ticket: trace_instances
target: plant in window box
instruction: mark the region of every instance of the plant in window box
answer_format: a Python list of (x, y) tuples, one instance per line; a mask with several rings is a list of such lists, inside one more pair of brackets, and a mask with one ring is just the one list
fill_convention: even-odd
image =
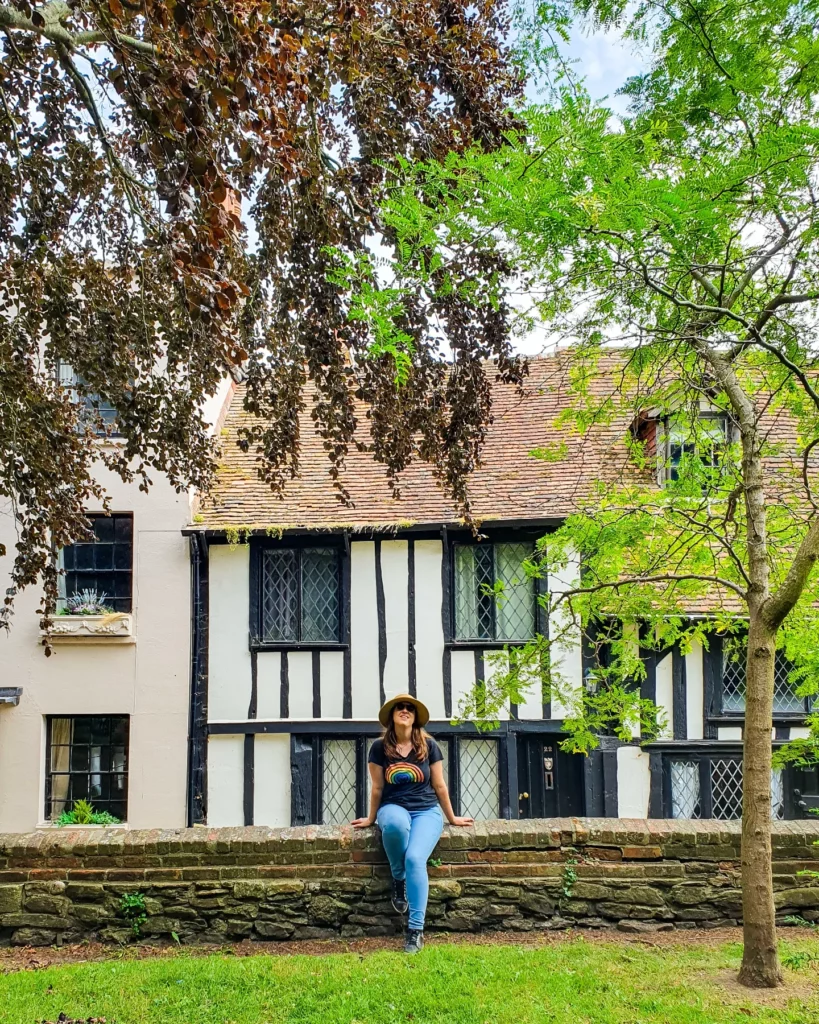
[(65, 606), (59, 610), (56, 618), (52, 621), (48, 630), (49, 637), (57, 638), (61, 637), (69, 639), (92, 637), (101, 638), (131, 637), (131, 618), (129, 614), (117, 611), (105, 603), (106, 592), (99, 593), (94, 589), (86, 589), (75, 593), (66, 599)]
[(104, 604), (107, 593), (98, 594), (96, 590), (88, 589), (76, 593), (67, 599), (65, 608), (61, 609), (58, 614), (63, 615), (89, 615), (102, 616), (115, 614), (114, 609)]
[(95, 811), (91, 803), (82, 798), (74, 802), (72, 809), (63, 811), (56, 820), (55, 824), (61, 827), (72, 825), (112, 825), (121, 824), (120, 820), (106, 811)]

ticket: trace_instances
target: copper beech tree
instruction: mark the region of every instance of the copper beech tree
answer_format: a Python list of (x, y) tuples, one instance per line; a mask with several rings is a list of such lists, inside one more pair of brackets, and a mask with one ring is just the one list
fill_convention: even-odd
[[(413, 456), (424, 457), (460, 501), (489, 416), (488, 388), (480, 369), (481, 357), (498, 356), (500, 375), (513, 382), (525, 371), (509, 353), (504, 307), (492, 303), (483, 285), (500, 267), (495, 255), (467, 255), (456, 273), (473, 282), (468, 294), (420, 297), (405, 312), (400, 341), (375, 337), (370, 320), (350, 309), (348, 269), (379, 230), (378, 199), (386, 171), (396, 156), (434, 158), (469, 147), (493, 148), (512, 123), (507, 107), (521, 85), (503, 44), (507, 28), (503, 0), (385, 0), (282, 0), (53, 0), (45, 5), (13, 0), (0, 5), (0, 499), (16, 520), (17, 551), (1, 551), (12, 563), (2, 616), (7, 625), (17, 589), (44, 579), (46, 617), (57, 597), (53, 550), (84, 533), (83, 509), (104, 499), (93, 475), (94, 460), (146, 488), (157, 471), (178, 487), (207, 484), (214, 460), (201, 408), (226, 372), (247, 380), (247, 406), (257, 417), (242, 439), (272, 487), (279, 486), (298, 464), (298, 421), (306, 380), (312, 380), (313, 414), (343, 501), (338, 469), (353, 438), (355, 397), (369, 404), (376, 455), (396, 472)], [(93, 445), (103, 420), (82, 407), (115, 406), (118, 444)], [(437, 345), (446, 334), (455, 370), (447, 375)]]

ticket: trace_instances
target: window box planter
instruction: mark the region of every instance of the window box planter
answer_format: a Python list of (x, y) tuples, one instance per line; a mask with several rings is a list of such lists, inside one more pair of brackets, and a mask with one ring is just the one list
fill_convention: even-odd
[(59, 825), (55, 822), (49, 821), (44, 821), (37, 824), (36, 830), (52, 830), (60, 832), (73, 832), (79, 830), (114, 830), (125, 831), (129, 829), (128, 823), (124, 822), (114, 825), (90, 824), (79, 824)]
[(84, 643), (134, 643), (133, 616), (129, 613), (111, 613), (102, 615), (55, 615), (46, 634), (51, 642)]

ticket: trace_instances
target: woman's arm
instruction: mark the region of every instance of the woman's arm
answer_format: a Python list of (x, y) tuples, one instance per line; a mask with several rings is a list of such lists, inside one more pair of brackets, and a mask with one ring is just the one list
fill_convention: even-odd
[(371, 826), (375, 823), (377, 813), (380, 803), (384, 782), (384, 771), (382, 766), (370, 762), (368, 765), (371, 783), (370, 805), (368, 817), (355, 819), (351, 824), (355, 828), (362, 828)]
[(474, 819), (470, 817), (460, 817), (455, 815), (443, 773), (443, 761), (438, 761), (430, 766), (430, 781), (445, 815), (450, 824), (458, 826), (471, 825)]

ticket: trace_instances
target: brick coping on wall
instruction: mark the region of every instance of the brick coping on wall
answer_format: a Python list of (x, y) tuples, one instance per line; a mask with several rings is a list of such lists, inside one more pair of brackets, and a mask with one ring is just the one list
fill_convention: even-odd
[[(198, 828), (173, 830), (71, 829), (0, 835), (0, 944), (39, 945), (95, 939), (123, 943), (138, 935), (141, 941), (222, 942), (241, 939), (288, 940), (395, 934), (403, 926), (389, 902), (389, 871), (376, 829), (355, 832), (349, 827), (311, 826), (300, 828)], [(711, 821), (659, 821), (577, 818), (481, 822), (470, 828), (446, 828), (434, 854), (426, 928), (439, 931), (534, 930), (579, 927), (648, 931), (737, 924), (741, 916), (740, 824)], [(819, 867), (819, 821), (775, 822), (772, 841), (774, 890), (779, 924), (797, 919), (819, 921), (819, 884), (801, 873)], [(135, 895), (140, 907), (137, 924), (132, 916)]]
[[(254, 877), (366, 876), (380, 873), (386, 864), (377, 829), (354, 830), (347, 826), (201, 828), (140, 830), (67, 828), (26, 833), (0, 834), (0, 884), (40, 879), (79, 879), (105, 881), (232, 879)], [(586, 818), (541, 819), (481, 821), (465, 828), (446, 826), (433, 856), (441, 861), (441, 867), (430, 867), (431, 877), (508, 876), (522, 870), (531, 875), (537, 865), (565, 861), (568, 857), (613, 862), (643, 862), (663, 860), (728, 861), (740, 858), (741, 822)], [(819, 861), (819, 821), (801, 820), (772, 823), (772, 844), (774, 859)]]

